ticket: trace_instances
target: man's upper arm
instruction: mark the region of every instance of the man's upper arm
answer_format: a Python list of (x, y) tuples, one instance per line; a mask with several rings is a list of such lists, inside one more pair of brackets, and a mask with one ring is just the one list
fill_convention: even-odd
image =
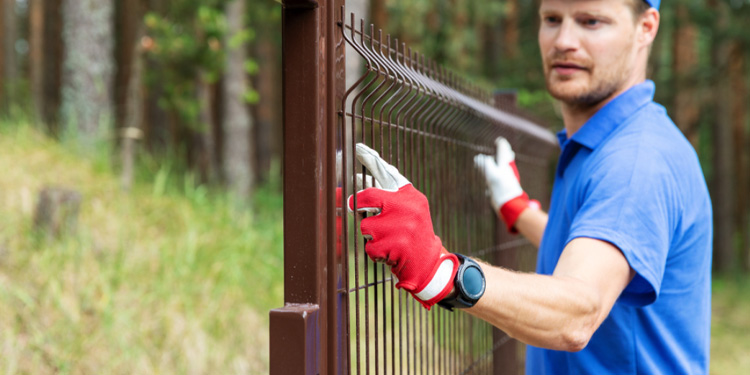
[(570, 277), (581, 281), (588, 285), (596, 291), (599, 297), (600, 316), (597, 322), (597, 327), (606, 317), (617, 299), (635, 275), (635, 271), (630, 267), (623, 253), (615, 246), (608, 242), (590, 238), (581, 237), (571, 240), (566, 246), (561, 255), (553, 275), (560, 277)]

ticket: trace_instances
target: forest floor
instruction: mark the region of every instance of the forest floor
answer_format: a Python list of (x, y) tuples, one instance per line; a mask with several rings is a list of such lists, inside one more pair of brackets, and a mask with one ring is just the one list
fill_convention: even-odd
[[(250, 208), (242, 208), (224, 195), (197, 185), (193, 177), (178, 175), (167, 166), (156, 167), (144, 162), (131, 193), (120, 190), (118, 176), (107, 157), (84, 158), (75, 148), (51, 140), (27, 125), (0, 123), (0, 374), (263, 374), (268, 372), (268, 309), (282, 305), (282, 203), (277, 182), (259, 190)], [(78, 190), (82, 197), (77, 233), (57, 240), (45, 238), (32, 228), (38, 192), (48, 185)]]
[[(282, 306), (282, 201), (276, 181), (259, 190), (249, 209), (243, 208), (224, 195), (199, 186), (192, 177), (177, 174), (169, 167), (143, 161), (131, 193), (123, 193), (109, 157), (84, 157), (74, 148), (50, 139), (27, 125), (0, 123), (0, 374), (263, 374), (268, 372), (268, 309)], [(750, 374), (750, 279), (723, 276), (714, 280), (711, 374), (719, 375)], [(56, 240), (45, 238), (32, 228), (38, 192), (46, 186), (58, 186), (78, 190), (83, 196), (77, 232)]]

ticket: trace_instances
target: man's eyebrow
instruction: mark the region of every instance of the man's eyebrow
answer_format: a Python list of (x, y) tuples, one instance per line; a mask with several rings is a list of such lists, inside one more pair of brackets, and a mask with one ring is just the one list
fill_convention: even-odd
[(589, 16), (594, 17), (611, 18), (602, 12), (594, 10), (585, 10), (583, 11), (577, 11), (572, 15), (577, 16)]
[(540, 8), (538, 12), (539, 15), (541, 16), (553, 14), (556, 15), (561, 14), (561, 12), (556, 10)]

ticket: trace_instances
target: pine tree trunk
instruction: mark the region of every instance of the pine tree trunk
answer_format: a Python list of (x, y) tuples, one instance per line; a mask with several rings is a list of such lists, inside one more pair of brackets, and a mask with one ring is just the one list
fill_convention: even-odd
[(44, 105), (43, 84), (42, 78), (43, 74), (43, 61), (44, 57), (43, 50), (44, 24), (44, 14), (45, 0), (29, 0), (29, 42), (30, 46), (29, 57), (29, 67), (30, 81), (32, 100), (33, 116), (36, 121), (42, 121), (42, 110)]
[(691, 20), (687, 6), (683, 3), (679, 3), (676, 7), (676, 20), (677, 26), (674, 33), (673, 52), (673, 71), (675, 75), (674, 104), (673, 102), (674, 113), (672, 117), (676, 124), (690, 141), (694, 148), (698, 149), (698, 129), (700, 104), (698, 100), (695, 82), (691, 80), (698, 65), (698, 50), (697, 46), (698, 30)]
[(0, 0), (0, 31), (3, 31), (3, 35), (0, 35), (0, 110), (2, 110), (4, 101), (5, 73), (5, 45), (6, 43), (4, 35), (5, 26), (5, 1)]
[(73, 132), (80, 146), (90, 151), (106, 140), (113, 119), (112, 88), (114, 76), (113, 47), (113, 13), (114, 9), (112, 0), (63, 0), (64, 27), (63, 38), (65, 45), (62, 94), (63, 98), (62, 112), (65, 129)]
[(272, 133), (274, 121), (274, 104), (277, 93), (275, 80), (277, 63), (273, 42), (273, 35), (269, 32), (258, 33), (258, 38), (255, 50), (255, 54), (260, 70), (255, 79), (255, 87), (259, 94), (259, 102), (253, 106), (256, 122), (255, 126), (256, 172), (256, 179), (259, 184), (267, 181), (271, 166), (273, 140)]
[(131, 74), (134, 70), (132, 65), (135, 61), (133, 53), (138, 52), (136, 39), (140, 39), (142, 31), (139, 29), (143, 22), (143, 18), (144, 8), (141, 0), (115, 0), (115, 33), (117, 37), (117, 41), (114, 52), (116, 65), (113, 91), (114, 97), (115, 125), (119, 128), (125, 126), (125, 119), (128, 108), (127, 100), (130, 87)]
[[(714, 126), (714, 187), (713, 191), (714, 221), (714, 269), (719, 272), (727, 272), (732, 270), (736, 261), (733, 248), (734, 220), (734, 210), (735, 206), (733, 189), (734, 183), (733, 150), (731, 109), (731, 90), (729, 78), (727, 71), (731, 49), (731, 41), (724, 39), (719, 39), (714, 41), (713, 53), (714, 69), (719, 72), (715, 80), (714, 95), (714, 104), (716, 119)], [(721, 2), (717, 2), (716, 35), (724, 35), (723, 31), (728, 27), (729, 17), (727, 6)]]
[(746, 146), (750, 137), (745, 128), (748, 120), (748, 111), (747, 106), (748, 100), (746, 72), (747, 72), (746, 57), (740, 42), (735, 40), (732, 44), (730, 54), (728, 71), (731, 94), (731, 117), (733, 132), (732, 136), (734, 143), (733, 147), (736, 152), (734, 157), (735, 165), (734, 172), (736, 180), (736, 203), (735, 228), (739, 236), (741, 255), (741, 266), (744, 271), (750, 270), (750, 244), (747, 233), (750, 232), (750, 211), (748, 207), (750, 199), (747, 195), (750, 190), (750, 164), (748, 164), (747, 156), (750, 151)]
[(123, 120), (121, 153), (122, 161), (121, 186), (123, 190), (129, 191), (132, 185), (134, 165), (137, 143), (137, 141), (143, 138), (142, 122), (143, 118), (143, 59), (141, 42), (141, 38), (144, 34), (144, 25), (139, 22), (135, 36), (131, 42), (133, 51), (131, 55), (131, 60), (128, 65), (130, 69), (129, 79), (127, 83), (127, 93), (124, 99), (126, 109)]
[(250, 115), (243, 97), (248, 89), (246, 73), (244, 67), (246, 57), (245, 44), (231, 45), (230, 41), (235, 35), (243, 30), (243, 18), (245, 7), (245, 0), (231, 0), (226, 7), (227, 29), (227, 36), (224, 44), (227, 48), (225, 71), (223, 82), (223, 144), (223, 172), (229, 190), (240, 199), (249, 199), (254, 183), (254, 174), (251, 161), (254, 154), (252, 148), (253, 120)]
[(43, 98), (41, 108), (42, 119), (47, 125), (53, 134), (59, 134), (59, 128), (58, 119), (60, 110), (61, 102), (62, 70), (63, 52), (64, 47), (62, 37), (62, 3), (59, 1), (48, 1), (44, 0), (44, 28), (42, 40), (43, 49), (42, 74), (41, 80)]
[(504, 54), (503, 58), (510, 59), (515, 59), (518, 55), (519, 27), (518, 20), (520, 19), (519, 0), (507, 0), (506, 3), (507, 14), (503, 18), (503, 31), (504, 39), (503, 46)]
[(482, 36), (482, 46), (484, 75), (493, 80), (499, 78), (502, 70), (501, 67), (501, 60), (502, 56), (500, 40), (502, 36), (502, 25), (498, 22), (494, 22), (483, 25)]
[(359, 17), (366, 17), (367, 15), (366, 9), (369, 7), (371, 16), (371, 20), (374, 25), (379, 28), (388, 29), (388, 13), (386, 3), (386, 1), (378, 0), (373, 1), (365, 0), (360, 0), (361, 8), (356, 10), (360, 11), (365, 10), (363, 14), (354, 13)]
[(203, 70), (199, 70), (196, 82), (197, 96), (199, 104), (199, 119), (201, 126), (200, 135), (199, 133), (200, 142), (198, 158), (202, 181), (206, 183), (212, 183), (216, 181), (218, 173), (218, 156), (216, 150), (216, 142), (214, 134), (214, 117), (212, 101), (211, 85), (208, 79), (208, 74)]
[(0, 104), (6, 106), (13, 102), (15, 95), (15, 87), (19, 78), (15, 45), (18, 35), (18, 24), (15, 9), (16, 0), (0, 0), (3, 2), (2, 6), (3, 10), (2, 33), (2, 58), (3, 62), (2, 67), (2, 86), (0, 86), (0, 91), (4, 91), (2, 96), (3, 100)]

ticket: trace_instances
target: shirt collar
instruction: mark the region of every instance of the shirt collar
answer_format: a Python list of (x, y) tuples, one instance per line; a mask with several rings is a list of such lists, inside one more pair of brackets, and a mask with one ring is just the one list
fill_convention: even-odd
[[(612, 100), (597, 112), (572, 136), (571, 140), (590, 149), (594, 149), (621, 124), (629, 117), (644, 105), (652, 101), (654, 96), (655, 86), (652, 80), (646, 80), (646, 81), (632, 87)], [(566, 130), (564, 129), (557, 134), (562, 149), (569, 141)]]

